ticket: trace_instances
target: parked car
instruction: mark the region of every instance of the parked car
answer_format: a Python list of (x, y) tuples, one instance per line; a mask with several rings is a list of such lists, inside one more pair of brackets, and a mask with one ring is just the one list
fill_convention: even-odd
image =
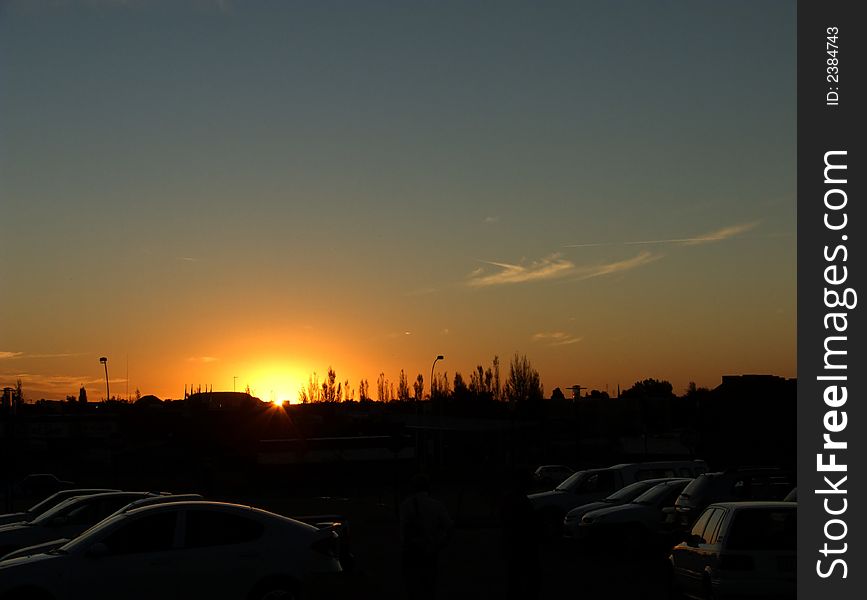
[(793, 475), (785, 470), (773, 467), (745, 467), (719, 472), (707, 473), (698, 477), (684, 489), (674, 506), (674, 521), (684, 531), (688, 530), (699, 514), (709, 505), (716, 502), (758, 500), (782, 500), (795, 484)]
[(692, 480), (681, 478), (659, 483), (628, 503), (587, 512), (582, 518), (578, 527), (577, 537), (581, 539), (613, 541), (628, 552), (660, 544), (667, 548), (671, 547), (672, 528), (666, 525), (663, 509), (673, 505), (680, 493)]
[(543, 486), (548, 486), (548, 489), (555, 487), (561, 483), (575, 472), (574, 469), (564, 465), (541, 465), (533, 472), (533, 480), (534, 486), (540, 486), (535, 489), (547, 489)]
[(0, 556), (4, 556), (14, 550), (62, 538), (73, 538), (124, 506), (135, 500), (160, 495), (152, 492), (132, 492), (120, 491), (73, 497), (64, 501), (29, 522), (11, 524), (0, 527)]
[[(138, 499), (122, 507), (117, 511), (108, 517), (146, 506), (163, 503), (191, 500), (201, 500), (202, 496), (198, 494), (181, 494), (177, 495), (156, 495)], [(63, 545), (71, 541), (71, 538), (59, 538), (46, 541), (35, 545), (27, 546), (11, 552), (1, 557), (0, 560), (43, 553), (50, 551)]]
[(568, 511), (579, 506), (602, 499), (630, 484), (639, 481), (655, 478), (694, 477), (707, 471), (707, 464), (701, 460), (681, 460), (618, 464), (611, 467), (578, 471), (550, 491), (528, 495), (541, 522), (549, 534), (560, 533), (565, 515)]
[(706, 508), (694, 524), (686, 540), (674, 547), (670, 557), (675, 591), (692, 598), (708, 599), (743, 598), (796, 598), (796, 565), (797, 503), (746, 501), (741, 502), (715, 503)]
[(33, 520), (40, 515), (65, 500), (74, 496), (79, 496), (119, 490), (99, 488), (73, 488), (59, 491), (51, 495), (24, 511), (0, 515), (0, 525)]
[(337, 534), (329, 529), (322, 529), (252, 507), (206, 501), (167, 502), (128, 511), (106, 519), (74, 540), (48, 553), (0, 561), (0, 596), (20, 594), (24, 597), (52, 598), (58, 600), (82, 598), (140, 600), (157, 598), (175, 600), (189, 598), (270, 600), (299, 598), (304, 590), (322, 577), (333, 577), (341, 571)]
[(579, 525), (583, 515), (596, 510), (626, 504), (633, 501), (647, 491), (659, 484), (674, 480), (670, 478), (657, 478), (637, 482), (624, 487), (600, 501), (593, 502), (574, 508), (567, 513), (564, 519), (564, 537), (568, 538), (577, 539)]

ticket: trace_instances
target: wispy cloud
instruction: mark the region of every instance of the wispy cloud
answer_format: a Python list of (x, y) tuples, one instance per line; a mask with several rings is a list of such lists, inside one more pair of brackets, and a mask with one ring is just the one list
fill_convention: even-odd
[(499, 216), (487, 216), (483, 219), (482, 223), (485, 224), (492, 224), (497, 223), (501, 220)]
[(534, 261), (528, 264), (513, 264), (484, 261), (484, 263), (499, 268), (497, 272), (488, 274), (481, 268), (475, 270), (469, 274), (467, 284), (473, 287), (481, 287), (561, 278), (566, 276), (575, 269), (575, 264), (558, 254), (553, 254), (538, 261)]
[(84, 353), (53, 353), (29, 354), (22, 352), (18, 352), (0, 351), (0, 360), (5, 359), (41, 359), (64, 358), (75, 357), (84, 355)]
[(215, 362), (219, 360), (217, 357), (209, 356), (194, 356), (188, 358), (188, 362), (209, 363)]
[(563, 247), (571, 248), (594, 247), (626, 245), (642, 245), (665, 244), (694, 245), (723, 241), (741, 234), (753, 229), (759, 225), (760, 221), (754, 221), (745, 223), (724, 227), (711, 232), (688, 238), (679, 238), (635, 241), (607, 242), (572, 244), (566, 245)]
[(550, 346), (558, 346), (571, 345), (579, 342), (583, 340), (583, 337), (579, 337), (563, 332), (558, 331), (556, 332), (542, 332), (534, 334), (531, 338), (533, 342), (541, 343), (545, 343)]
[(541, 260), (526, 264), (512, 264), (492, 262), (485, 262), (498, 268), (497, 272), (489, 273), (483, 268), (476, 269), (467, 276), (467, 285), (474, 287), (482, 287), (547, 280), (567, 280), (578, 281), (621, 272), (637, 268), (659, 259), (662, 255), (643, 250), (637, 256), (624, 260), (594, 265), (578, 266), (571, 261), (563, 258), (558, 254), (554, 254)]
[(665, 256), (661, 254), (655, 254), (648, 251), (642, 251), (636, 256), (625, 260), (585, 267), (575, 269), (575, 276), (574, 281), (580, 281), (602, 276), (614, 274), (634, 269), (651, 263)]

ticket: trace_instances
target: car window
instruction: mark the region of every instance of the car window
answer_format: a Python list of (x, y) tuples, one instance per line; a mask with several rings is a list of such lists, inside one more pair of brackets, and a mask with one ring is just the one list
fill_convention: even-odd
[(554, 489), (559, 490), (569, 490), (576, 489), (578, 485), (582, 482), (587, 475), (587, 471), (579, 471), (574, 473), (567, 478), (562, 482)]
[(110, 554), (117, 555), (134, 554), (152, 552), (167, 551), (173, 548), (174, 544), (176, 517), (177, 512), (160, 512), (162, 513), (131, 519), (125, 519), (126, 522), (101, 541), (108, 547)]
[(84, 524), (92, 522), (98, 517), (99, 502), (89, 502), (78, 505), (64, 515), (65, 516), (65, 520), (63, 524), (76, 525)]
[(605, 470), (590, 474), (578, 487), (575, 491), (579, 493), (609, 493), (613, 491), (615, 487), (614, 472)]
[(681, 493), (684, 499), (690, 499), (691, 503), (694, 504), (698, 503), (702, 497), (706, 494), (707, 490), (711, 487), (712, 479), (706, 475), (701, 475), (686, 486)]
[(718, 533), (719, 525), (725, 513), (724, 510), (716, 509), (709, 519), (702, 535), (705, 540), (705, 543), (710, 544), (716, 543)]
[(693, 527), (690, 533), (692, 535), (703, 537), (703, 533), (707, 524), (709, 520), (718, 509), (706, 509), (702, 514), (693, 526)]
[(653, 485), (645, 481), (641, 481), (627, 486), (608, 496), (607, 499), (616, 502), (629, 502), (643, 493)]
[(739, 511), (735, 514), (726, 545), (730, 550), (795, 550), (797, 533), (796, 526), (796, 509), (752, 509)]
[(257, 521), (235, 514), (215, 511), (201, 510), (192, 510), (187, 512), (185, 547), (190, 548), (238, 544), (251, 542), (261, 537), (264, 530), (263, 525)]
[(679, 475), (682, 477), (692, 477), (693, 474), (690, 469), (685, 467), (681, 467), (679, 470)]

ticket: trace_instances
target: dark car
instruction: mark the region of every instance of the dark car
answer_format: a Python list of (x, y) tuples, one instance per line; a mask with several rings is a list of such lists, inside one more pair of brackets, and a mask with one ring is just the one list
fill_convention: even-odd
[(674, 506), (675, 522), (683, 529), (688, 529), (703, 510), (712, 503), (754, 500), (781, 501), (795, 485), (795, 479), (790, 471), (774, 467), (747, 467), (718, 472), (702, 474), (686, 487), (677, 499)]

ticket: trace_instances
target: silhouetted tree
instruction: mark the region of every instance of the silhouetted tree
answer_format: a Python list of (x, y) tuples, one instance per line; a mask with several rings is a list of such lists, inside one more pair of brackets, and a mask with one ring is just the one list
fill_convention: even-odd
[(673, 391), (673, 387), (670, 382), (663, 380), (657, 380), (652, 378), (637, 382), (630, 388), (622, 392), (622, 398), (670, 398), (674, 396)]
[(384, 402), (388, 400), (388, 381), (385, 377), (384, 372), (381, 372), (378, 377), (377, 382), (377, 401)]
[(336, 384), (336, 373), (330, 365), (327, 372), (327, 379), (322, 385), (322, 396), (321, 400), (325, 402), (334, 402), (339, 401), (337, 386), (340, 384)]
[(350, 387), (350, 383), (349, 379), (344, 381), (343, 389), (345, 401), (350, 402), (354, 400), (354, 391)]
[(21, 404), (25, 402), (25, 396), (23, 390), (23, 386), (21, 378), (17, 378), (15, 386), (12, 393), (12, 402), (16, 404)]
[(414, 393), (414, 399), (417, 401), (421, 401), (423, 398), (424, 387), (423, 378), (422, 374), (418, 374), (416, 380), (413, 385)]
[(552, 393), (551, 400), (560, 401), (565, 401), (565, 396), (561, 389), (562, 388), (556, 387), (553, 391)]
[(506, 382), (504, 391), (506, 399), (511, 403), (542, 400), (544, 392), (539, 375), (525, 355), (520, 356), (516, 353), (511, 362), (509, 376)]
[(469, 391), (460, 372), (456, 372), (453, 381), (453, 397), (455, 400), (462, 401), (466, 399), (469, 395)]
[(359, 401), (363, 402), (370, 400), (369, 391), (369, 384), (367, 379), (361, 379), (359, 383)]
[(492, 362), (493, 370), (493, 387), (492, 389), (494, 400), (502, 400), (502, 395), (500, 379), (499, 359), (497, 355), (495, 355)]
[(408, 401), (410, 398), (410, 392), (407, 380), (405, 373), (402, 368), (399, 375), (399, 381), (397, 394), (398, 400), (403, 401)]

